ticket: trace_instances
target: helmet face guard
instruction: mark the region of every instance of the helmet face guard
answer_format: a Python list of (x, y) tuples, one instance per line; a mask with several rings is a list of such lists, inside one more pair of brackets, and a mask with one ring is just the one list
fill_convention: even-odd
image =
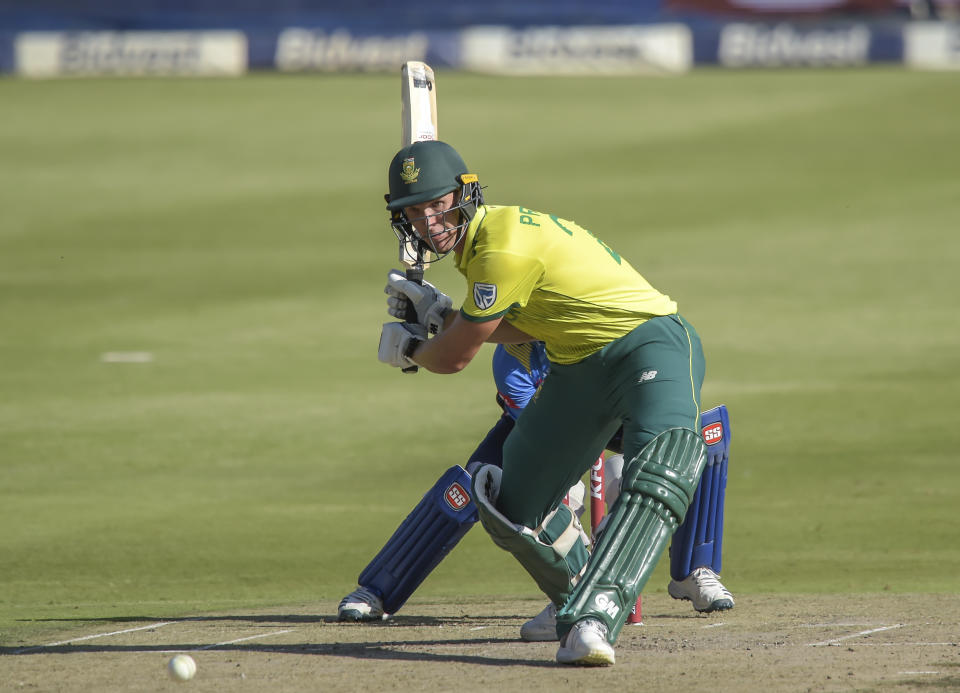
[[(403, 208), (391, 211), (391, 226), (399, 241), (399, 258), (402, 263), (419, 265), (438, 261), (450, 253), (463, 239), (470, 223), (476, 214), (477, 206), (483, 204), (481, 188), (476, 174), (464, 174), (456, 177), (459, 188), (455, 204), (447, 210), (426, 217), (408, 218)], [(414, 222), (433, 217), (444, 217), (451, 214), (457, 214), (457, 223), (452, 229), (457, 235), (447, 251), (438, 250), (433, 236), (423, 239), (414, 230)], [(448, 233), (450, 228), (441, 233)]]

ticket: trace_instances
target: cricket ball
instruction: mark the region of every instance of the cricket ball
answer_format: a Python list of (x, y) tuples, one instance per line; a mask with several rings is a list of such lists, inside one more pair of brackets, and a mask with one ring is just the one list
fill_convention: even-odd
[(169, 660), (167, 668), (171, 678), (177, 681), (188, 681), (195, 675), (197, 668), (195, 660), (190, 656), (186, 654), (177, 654)]

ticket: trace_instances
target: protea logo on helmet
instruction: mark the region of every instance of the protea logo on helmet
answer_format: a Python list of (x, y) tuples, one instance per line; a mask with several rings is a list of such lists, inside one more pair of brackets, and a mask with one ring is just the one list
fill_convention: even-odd
[(420, 169), (416, 167), (414, 156), (403, 159), (400, 176), (404, 183), (411, 184), (417, 182), (420, 173)]
[(473, 294), (474, 302), (480, 310), (485, 310), (489, 308), (496, 302), (497, 294), (497, 289), (496, 285), (484, 283), (476, 282), (473, 288)]
[(444, 495), (446, 501), (451, 508), (456, 511), (460, 511), (470, 503), (470, 496), (461, 484), (454, 482), (446, 491)]

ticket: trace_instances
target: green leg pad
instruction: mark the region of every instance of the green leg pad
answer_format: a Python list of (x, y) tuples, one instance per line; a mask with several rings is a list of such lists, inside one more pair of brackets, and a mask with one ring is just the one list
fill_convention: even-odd
[(548, 514), (538, 528), (532, 529), (512, 522), (496, 509), (495, 502), (499, 492), (501, 470), (493, 465), (485, 465), (476, 472), (473, 482), (473, 496), (477, 506), (480, 521), (497, 546), (513, 554), (547, 596), (556, 604), (564, 604), (587, 562), (589, 556), (587, 539), (574, 512), (568, 507), (562, 504)]
[(558, 633), (562, 638), (575, 622), (586, 617), (596, 618), (606, 624), (610, 644), (614, 643), (633, 605), (675, 530), (683, 520), (706, 463), (706, 447), (699, 435), (686, 428), (671, 428), (651, 440), (625, 468), (621, 493), (610, 512), (607, 524), (581, 578), (567, 601), (557, 612)]

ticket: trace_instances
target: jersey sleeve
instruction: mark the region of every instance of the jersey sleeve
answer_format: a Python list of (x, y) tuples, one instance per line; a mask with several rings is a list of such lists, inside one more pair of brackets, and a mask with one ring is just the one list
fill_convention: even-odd
[(474, 321), (485, 321), (503, 316), (514, 306), (526, 306), (534, 289), (544, 270), (542, 262), (538, 259), (502, 251), (490, 251), (479, 254), (470, 262), (467, 273), (467, 293), (461, 311), (465, 318)]

